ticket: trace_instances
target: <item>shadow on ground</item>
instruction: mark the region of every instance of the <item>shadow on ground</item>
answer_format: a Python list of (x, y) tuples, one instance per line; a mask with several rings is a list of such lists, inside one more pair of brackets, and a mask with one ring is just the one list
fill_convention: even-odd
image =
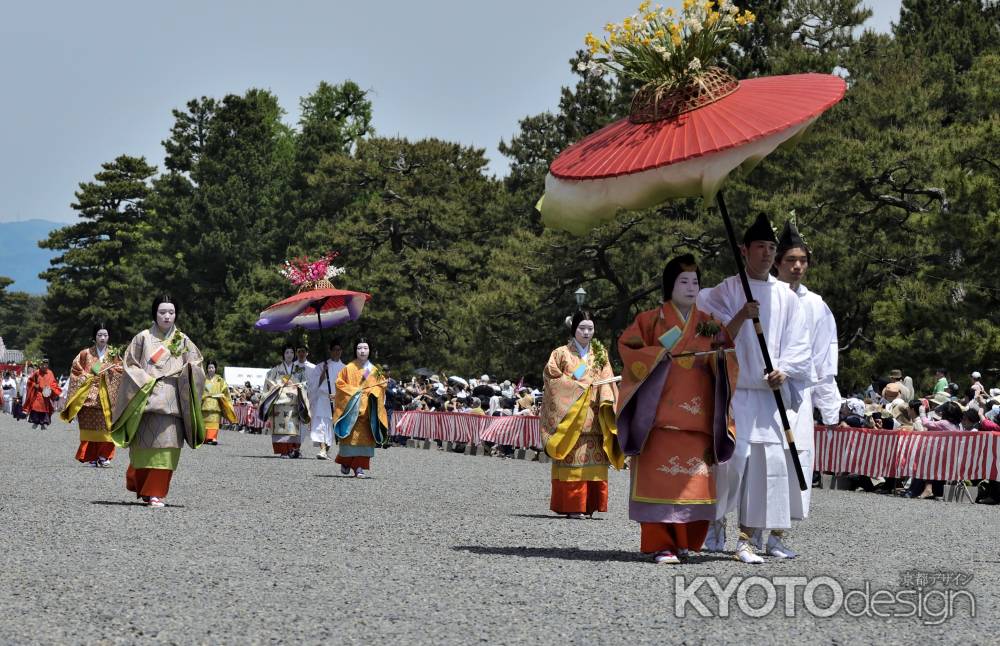
[[(102, 501), (93, 501), (90, 503), (94, 505), (113, 506), (139, 506), (146, 507), (147, 503), (138, 500), (134, 501)], [(165, 503), (165, 508), (174, 508), (181, 509), (185, 507), (184, 505)]]
[(649, 559), (640, 553), (629, 551), (603, 550), (590, 550), (577, 548), (505, 547), (466, 545), (459, 545), (451, 548), (455, 551), (463, 551), (478, 555), (509, 556), (525, 558), (544, 558), (577, 561), (610, 562), (636, 562)]

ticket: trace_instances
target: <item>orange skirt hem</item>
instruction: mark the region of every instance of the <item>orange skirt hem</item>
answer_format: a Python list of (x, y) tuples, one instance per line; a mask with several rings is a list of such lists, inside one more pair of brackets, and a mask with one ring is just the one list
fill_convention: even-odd
[(370, 469), (370, 464), (371, 458), (367, 456), (356, 456), (348, 457), (339, 455), (335, 458), (335, 462), (351, 469), (356, 469), (360, 468), (366, 470)]
[(551, 511), (561, 514), (581, 513), (588, 514), (607, 511), (608, 491), (608, 481), (565, 481), (553, 479), (550, 503)]
[(80, 441), (79, 447), (75, 457), (76, 460), (82, 463), (90, 463), (102, 458), (109, 460), (113, 459), (115, 452), (115, 445), (111, 442), (102, 442)]
[(709, 527), (709, 521), (704, 520), (685, 523), (653, 523), (641, 522), (641, 543), (640, 550), (644, 553), (653, 553), (668, 550), (675, 553), (679, 550), (686, 549), (692, 551), (699, 551), (704, 543)]
[(166, 469), (136, 469), (130, 465), (126, 472), (126, 486), (127, 490), (135, 492), (138, 497), (152, 497), (163, 498), (167, 496), (173, 471)]

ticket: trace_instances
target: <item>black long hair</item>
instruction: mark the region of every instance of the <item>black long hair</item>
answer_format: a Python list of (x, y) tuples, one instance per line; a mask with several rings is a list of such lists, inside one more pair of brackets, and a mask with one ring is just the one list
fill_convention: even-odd
[(664, 268), (662, 276), (662, 288), (663, 302), (667, 302), (671, 300), (674, 286), (677, 278), (681, 273), (695, 271), (700, 285), (701, 283), (701, 272), (696, 260), (692, 254), (688, 253), (674, 258), (667, 262)]
[(592, 313), (588, 310), (578, 309), (572, 317), (571, 326), (571, 334), (575, 337), (576, 330), (581, 322), (585, 320), (589, 320), (593, 322), (594, 320)]
[(180, 308), (174, 299), (170, 295), (162, 294), (153, 299), (151, 306), (151, 318), (155, 321), (160, 304), (167, 303), (174, 305), (175, 309), (175, 320), (179, 316)]
[[(96, 321), (92, 328), (92, 338), (96, 338), (97, 333), (102, 329), (107, 331), (109, 335), (109, 341), (110, 339), (111, 331), (110, 327), (103, 321)], [(155, 320), (155, 311), (153, 316)]]

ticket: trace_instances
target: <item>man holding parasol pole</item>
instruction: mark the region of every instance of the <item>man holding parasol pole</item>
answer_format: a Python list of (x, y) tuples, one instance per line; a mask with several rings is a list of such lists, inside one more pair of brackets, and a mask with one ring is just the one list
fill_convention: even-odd
[[(782, 530), (790, 528), (792, 519), (804, 519), (803, 502), (797, 482), (795, 462), (783, 431), (789, 411), (775, 408), (773, 392), (782, 391), (781, 402), (802, 401), (799, 384), (813, 382), (809, 332), (804, 315), (794, 292), (770, 274), (776, 254), (777, 238), (766, 216), (761, 214), (744, 235), (741, 250), (746, 263), (747, 278), (753, 298), (747, 301), (740, 276), (731, 276), (715, 287), (700, 292), (697, 303), (699, 308), (726, 323), (730, 335), (735, 341), (737, 358), (741, 369), (732, 400), (736, 429), (736, 450), (730, 461), (716, 465), (718, 503), (716, 521), (710, 526), (705, 549), (722, 552), (725, 544), (725, 515), (735, 510), (738, 514), (741, 529), (735, 556), (744, 563), (759, 563), (763, 561), (755, 552), (750, 540), (757, 530), (772, 529), (767, 545), (767, 553), (782, 559), (796, 556), (782, 541)], [(766, 366), (753, 330), (764, 335), (774, 365)]]
[[(718, 207), (735, 260), (745, 304), (755, 300), (721, 189), (730, 173), (738, 168), (748, 171), (779, 146), (794, 142), (818, 116), (844, 98), (847, 83), (832, 74), (800, 74), (738, 80), (716, 65), (730, 52), (737, 33), (756, 19), (750, 11), (741, 11), (729, 0), (702, 3), (685, 1), (679, 16), (673, 8), (660, 9), (643, 0), (638, 13), (619, 24), (609, 23), (603, 40), (589, 33), (585, 39), (591, 59), (579, 65), (596, 73), (607, 70), (640, 83), (627, 118), (616, 121), (562, 151), (550, 165), (544, 195), (537, 205), (543, 224), (581, 235), (615, 216), (620, 209), (649, 209), (671, 199), (701, 196)], [(807, 488), (781, 392), (773, 389), (773, 397), (800, 490)], [(757, 377), (776, 379), (763, 326), (753, 319), (763, 370)]]

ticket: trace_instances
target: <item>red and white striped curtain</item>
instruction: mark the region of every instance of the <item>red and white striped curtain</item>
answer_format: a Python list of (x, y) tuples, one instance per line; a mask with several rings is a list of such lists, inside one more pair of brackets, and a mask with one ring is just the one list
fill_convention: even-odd
[(521, 448), (539, 447), (541, 443), (539, 421), (538, 416), (501, 416), (497, 417), (460, 413), (417, 411), (405, 411), (398, 415), (395, 433), (406, 437), (477, 444), (484, 441)]
[(932, 480), (961, 480), (1000, 479), (998, 471), (998, 456), (1000, 452), (1000, 433), (978, 432), (924, 432), (847, 428), (826, 428), (818, 425), (815, 430), (815, 469), (826, 472), (849, 473), (874, 477), (913, 477)]

